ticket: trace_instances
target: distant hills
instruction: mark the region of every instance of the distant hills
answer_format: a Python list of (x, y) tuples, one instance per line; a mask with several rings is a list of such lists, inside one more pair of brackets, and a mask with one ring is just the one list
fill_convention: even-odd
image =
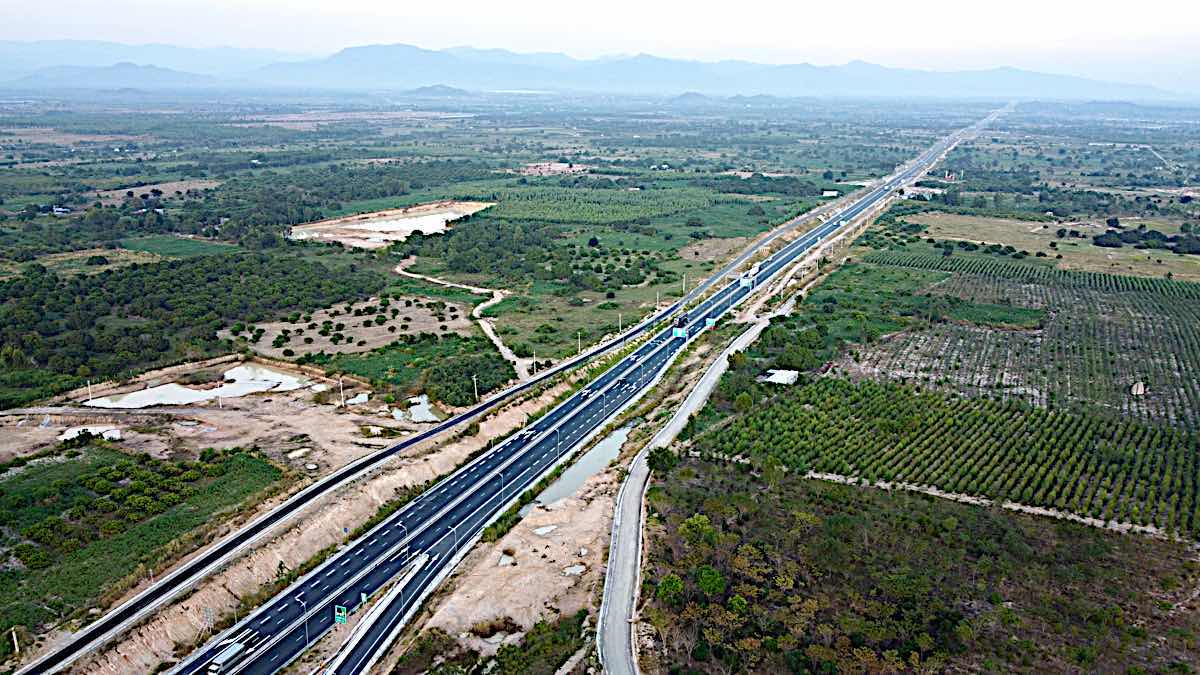
[[(431, 50), (405, 44), (353, 46), (326, 57), (305, 59), (267, 50), (224, 48), (196, 49), (158, 45), (133, 46), (94, 42), (57, 41), (53, 42), (0, 42), (0, 85), (18, 89), (131, 87), (150, 89), (213, 87), (388, 91), (419, 90), (436, 86), (462, 90), (499, 91), (595, 92), (659, 95), (689, 95), (683, 102), (698, 103), (706, 96), (842, 97), (1015, 98), (1160, 100), (1176, 98), (1171, 92), (1144, 85), (1109, 82), (1009, 68), (955, 71), (931, 71), (894, 68), (858, 61), (832, 66), (805, 64), (770, 65), (743, 61), (705, 62), (663, 58), (645, 54), (583, 61), (558, 53), (517, 53), (505, 50), (465, 47)], [(419, 94), (428, 97), (459, 96), (463, 93), (435, 89)]]

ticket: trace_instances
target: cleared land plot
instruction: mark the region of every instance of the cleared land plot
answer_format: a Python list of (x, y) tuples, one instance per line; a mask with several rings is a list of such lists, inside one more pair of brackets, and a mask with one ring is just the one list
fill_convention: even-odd
[(230, 253), (240, 250), (236, 245), (225, 243), (187, 237), (168, 235), (154, 235), (150, 236), (125, 239), (120, 242), (121, 246), (128, 251), (139, 251), (164, 257), (179, 258), (186, 258), (198, 256)]
[(195, 190), (204, 190), (218, 187), (222, 182), (214, 180), (196, 179), (188, 180), (172, 181), (98, 192), (97, 196), (104, 205), (120, 204), (126, 198), (128, 192), (132, 192), (135, 197), (144, 194), (151, 194), (153, 190), (159, 190), (166, 199)]
[(393, 342), (400, 336), (427, 333), (442, 335), (452, 333), (473, 334), (468, 309), (456, 304), (423, 297), (389, 297), (384, 305), (378, 298), (321, 309), (308, 314), (291, 316), (295, 321), (260, 322), (251, 326), (241, 326), (236, 336), (230, 328), (217, 333), (220, 338), (248, 342), (254, 351), (275, 358), (287, 358), (321, 352), (332, 353), (353, 353), (369, 351)]
[(347, 246), (371, 249), (382, 248), (393, 242), (406, 240), (413, 232), (432, 234), (444, 232), (451, 221), (476, 213), (494, 205), (487, 202), (443, 201), (352, 216), (341, 217), (293, 227), (289, 238), (297, 240), (313, 240), (327, 242), (339, 242)]
[[(1159, 277), (1170, 273), (1176, 278), (1200, 281), (1200, 256), (1175, 254), (1162, 250), (1136, 249), (1131, 246), (1119, 248), (1096, 247), (1091, 240), (1092, 235), (1102, 234), (1108, 229), (1101, 225), (1040, 223), (1036, 222), (934, 212), (904, 216), (907, 221), (927, 226), (927, 231), (922, 236), (979, 243), (1010, 245), (1033, 254), (1043, 251), (1050, 260), (1060, 253), (1063, 257), (1056, 264), (1061, 269)], [(1088, 238), (1058, 238), (1056, 233), (1059, 228), (1076, 229)], [(1169, 235), (1175, 234), (1178, 228), (1161, 229), (1164, 224), (1155, 222), (1146, 226)], [(1136, 226), (1140, 221), (1130, 220), (1128, 224)]]
[(65, 131), (49, 127), (15, 127), (0, 129), (0, 145), (5, 145), (17, 142), (36, 144), (43, 144), (73, 146), (78, 145), (117, 142), (135, 142), (142, 143), (152, 140), (152, 136), (146, 135), (99, 134), (89, 134)]

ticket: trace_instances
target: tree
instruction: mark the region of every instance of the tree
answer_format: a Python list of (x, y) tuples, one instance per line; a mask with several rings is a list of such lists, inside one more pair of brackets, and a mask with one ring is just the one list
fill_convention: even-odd
[(753, 401), (749, 393), (750, 392), (741, 392), (736, 398), (734, 402), (734, 409), (740, 414), (745, 414), (749, 412), (753, 405)]
[(682, 522), (679, 528), (679, 533), (690, 545), (694, 546), (702, 542), (714, 543), (716, 538), (716, 532), (709, 519), (706, 515), (697, 513)]
[(672, 471), (678, 463), (678, 458), (674, 451), (666, 447), (659, 447), (652, 448), (647, 459), (649, 469), (661, 478)]
[(670, 573), (662, 579), (655, 593), (655, 597), (659, 600), (668, 604), (674, 605), (679, 603), (683, 596), (684, 588), (682, 579), (674, 573)]
[(725, 590), (726, 586), (726, 582), (722, 574), (715, 568), (710, 565), (702, 565), (696, 570), (695, 575), (696, 582), (701, 591), (710, 597), (722, 594)]
[(588, 246), (594, 248), (599, 246), (599, 239), (595, 236), (591, 236), (588, 241)]

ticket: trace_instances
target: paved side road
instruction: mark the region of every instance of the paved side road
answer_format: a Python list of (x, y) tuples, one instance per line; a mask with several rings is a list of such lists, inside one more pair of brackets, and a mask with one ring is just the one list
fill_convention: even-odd
[[(641, 584), (641, 557), (643, 546), (644, 496), (649, 477), (648, 454), (654, 448), (667, 446), (676, 438), (692, 414), (703, 405), (727, 369), (729, 356), (751, 344), (769, 324), (769, 317), (762, 317), (734, 340), (708, 368), (680, 407), (668, 422), (635, 457), (617, 498), (610, 540), (610, 549), (597, 634), (597, 648), (605, 673), (613, 675), (639, 675), (633, 632)], [(887, 182), (883, 198), (894, 189), (915, 180), (944, 153), (948, 152), (962, 136), (956, 134), (953, 141), (935, 153), (927, 152), (897, 177)], [(876, 190), (847, 212), (850, 222), (865, 212), (864, 204), (873, 205), (879, 198)], [(973, 127), (977, 129), (996, 118), (998, 111)], [(789, 302), (776, 313), (791, 311)], [(821, 239), (829, 233), (818, 227)]]
[(756, 322), (733, 341), (708, 368), (670, 420), (635, 457), (617, 498), (614, 514), (604, 592), (597, 633), (597, 643), (606, 672), (615, 675), (634, 675), (638, 673), (632, 633), (641, 582), (642, 525), (644, 518), (644, 496), (649, 477), (648, 454), (651, 449), (669, 445), (683, 429), (691, 415), (702, 407), (728, 367), (729, 356), (752, 343), (770, 322), (765, 319)]

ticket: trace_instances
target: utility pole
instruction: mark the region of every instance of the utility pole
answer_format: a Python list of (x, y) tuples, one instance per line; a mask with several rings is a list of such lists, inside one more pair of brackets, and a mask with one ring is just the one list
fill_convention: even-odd
[(344, 408), (345, 406), (344, 390), (342, 376), (339, 375), (339, 393), (341, 402), (340, 407)]
[(14, 651), (17, 656), (21, 655), (16, 630), (16, 626), (14, 625), (11, 630), (12, 639), (14, 647)]
[[(306, 650), (309, 648), (310, 644), (307, 615), (304, 620)], [(303, 607), (305, 616), (308, 612), (307, 605), (302, 595), (298, 595), (294, 597)]]
[[(87, 382), (88, 400), (91, 400), (93, 397), (92, 392), (92, 388), (90, 380), (90, 378)], [(14, 641), (15, 639), (15, 631), (14, 633)]]
[(682, 282), (682, 291), (683, 295), (686, 295), (686, 273), (683, 273)]
[(656, 289), (656, 297), (655, 310), (657, 311), (660, 307), (660, 291)]
[(623, 332), (623, 326), (622, 315), (619, 311), (618, 316), (618, 322), (619, 326), (618, 333)]

